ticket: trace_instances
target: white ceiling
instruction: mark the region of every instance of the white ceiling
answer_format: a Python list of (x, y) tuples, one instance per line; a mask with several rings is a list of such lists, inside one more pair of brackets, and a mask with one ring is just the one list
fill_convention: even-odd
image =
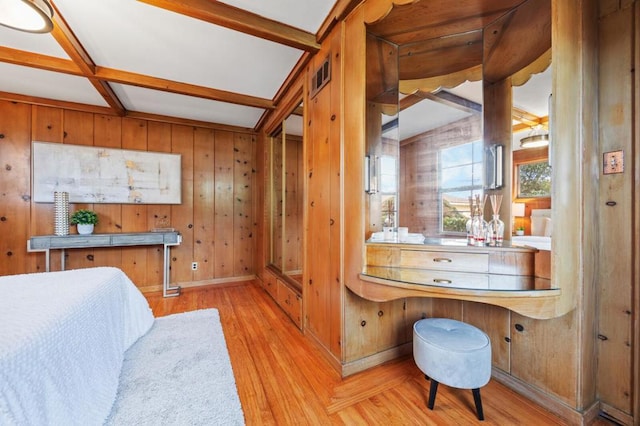
[[(106, 79), (108, 86), (126, 112), (151, 114), (255, 129), (266, 111), (263, 101), (272, 106), (278, 93), (305, 51), (286, 43), (276, 42), (201, 20), (135, 0), (52, 0), (52, 4), (59, 12), (58, 17), (66, 23), (96, 69), (137, 74), (155, 79), (155, 86)], [(91, 105), (107, 110), (112, 107), (91, 81), (92, 75), (77, 69), (78, 60), (69, 56), (54, 34), (30, 34), (0, 26), (0, 93), (0, 98), (11, 99), (11, 95)], [(315, 38), (338, 0), (210, 0), (211, 4), (223, 3), (300, 30)], [(434, 126), (463, 117), (467, 113), (430, 101), (423, 101), (403, 111), (400, 116), (402, 140)], [(547, 99), (550, 92), (550, 72), (533, 77), (526, 86), (514, 89), (514, 105), (540, 116), (547, 116)], [(466, 83), (450, 92), (482, 104), (481, 83)], [(177, 93), (173, 90), (158, 90), (157, 83), (165, 81), (169, 84), (179, 83), (208, 93), (195, 96)], [(53, 67), (34, 64), (50, 57), (75, 66), (76, 72), (62, 72), (59, 64)], [(206, 91), (235, 94), (247, 97), (248, 101), (222, 99)], [(185, 0), (174, 4), (186, 4), (196, 8), (208, 2), (200, 0)], [(290, 123), (290, 132), (300, 132), (301, 123)]]
[[(450, 105), (429, 100), (424, 100), (401, 111), (399, 115), (399, 139), (403, 140), (427, 131), (464, 118), (472, 114)], [(548, 116), (549, 97), (552, 89), (551, 78), (553, 68), (549, 67), (541, 74), (534, 74), (524, 85), (513, 87), (513, 106), (526, 111), (540, 118)], [(445, 90), (456, 95), (481, 105), (483, 104), (482, 87), (482, 81), (466, 82), (456, 87)], [(513, 133), (513, 148), (517, 149), (521, 138), (531, 134), (531, 129)]]
[[(52, 0), (53, 4), (93, 63), (98, 67), (134, 73), (189, 85), (253, 97), (259, 100), (272, 101), (305, 51), (299, 49), (220, 26), (135, 0)], [(110, 81), (109, 85), (126, 111), (161, 115), (250, 128), (254, 128), (265, 111), (264, 107), (250, 106), (142, 87)], [(108, 107), (108, 103), (86, 76), (79, 76), (6, 62), (0, 62), (0, 92), (25, 96)], [(305, 31), (315, 36), (337, 0), (225, 0), (227, 4)], [(53, 34), (30, 34), (0, 26), (0, 48), (7, 48), (72, 61)], [(191, 4), (197, 5), (198, 1), (186, 1)]]

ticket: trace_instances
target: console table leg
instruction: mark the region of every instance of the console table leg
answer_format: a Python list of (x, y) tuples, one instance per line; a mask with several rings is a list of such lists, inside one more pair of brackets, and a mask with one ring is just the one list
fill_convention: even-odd
[(170, 247), (167, 243), (164, 246), (164, 262), (163, 285), (163, 297), (174, 297), (180, 295), (180, 286), (170, 286)]

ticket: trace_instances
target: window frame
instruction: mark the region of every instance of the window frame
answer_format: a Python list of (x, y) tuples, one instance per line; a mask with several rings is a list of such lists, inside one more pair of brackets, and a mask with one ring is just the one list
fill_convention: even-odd
[[(464, 145), (472, 145), (478, 143), (483, 143), (480, 138), (475, 140), (466, 142), (459, 144), (438, 148), (438, 205), (439, 209), (438, 216), (439, 228), (438, 230), (440, 235), (450, 235), (455, 236), (466, 235), (466, 231), (453, 231), (444, 229), (444, 194), (457, 192), (468, 191), (472, 195), (479, 192), (481, 197), (484, 193), (484, 180), (485, 174), (481, 171), (479, 178), (479, 184), (475, 186), (473, 184), (474, 177), (473, 172), (477, 163), (483, 165), (484, 161), (484, 146), (481, 150), (479, 161), (475, 161), (475, 157), (467, 165), (472, 167), (472, 180), (471, 185), (467, 185), (459, 187), (453, 187), (443, 190), (442, 181), (442, 174), (445, 169), (442, 165), (442, 151)], [(449, 167), (446, 168), (449, 169), (456, 167), (460, 167), (460, 165)], [(469, 213), (467, 208), (460, 213), (468, 212)], [(472, 153), (476, 151), (472, 147)]]
[(523, 149), (513, 151), (512, 190), (512, 198), (514, 202), (525, 202), (535, 200), (542, 201), (551, 200), (551, 193), (547, 196), (529, 197), (520, 197), (519, 184), (519, 166), (525, 164), (529, 164), (543, 162), (549, 160), (549, 151), (548, 146)]

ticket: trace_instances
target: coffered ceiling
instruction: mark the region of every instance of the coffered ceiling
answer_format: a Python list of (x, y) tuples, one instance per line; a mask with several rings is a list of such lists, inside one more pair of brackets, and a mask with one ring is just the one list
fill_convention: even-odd
[[(46, 34), (30, 34), (0, 26), (0, 99), (172, 122), (258, 129), (266, 119), (333, 25), (347, 15), (362, 0), (49, 0), (54, 8), (54, 31)], [(464, 4), (476, 5), (468, 10), (450, 7), (440, 0), (424, 2), (424, 10), (430, 11), (430, 19), (447, 23), (460, 21), (462, 10), (472, 18), (477, 14), (478, 5), (489, 5), (496, 10), (491, 19), (523, 0), (465, 0)], [(540, 116), (526, 96), (514, 104)], [(387, 25), (370, 28), (381, 32), (394, 30)], [(438, 4), (443, 4), (441, 13), (450, 13), (440, 17), (433, 8)], [(463, 87), (459, 94), (472, 100), (474, 90), (465, 93)]]
[(275, 106), (297, 72), (302, 69), (311, 54), (318, 50), (321, 39), (335, 22), (351, 10), (359, 1), (327, 0), (273, 0), (265, 1), (243, 0), (184, 0), (180, 1), (160, 0), (51, 0), (54, 11), (54, 31), (46, 34), (30, 34), (0, 26), (0, 99), (145, 118), (207, 123), (255, 129)]

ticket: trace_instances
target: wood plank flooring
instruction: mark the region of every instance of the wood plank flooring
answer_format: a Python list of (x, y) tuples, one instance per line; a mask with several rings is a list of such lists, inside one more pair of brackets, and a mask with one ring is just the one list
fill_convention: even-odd
[(150, 293), (145, 295), (155, 315), (160, 316), (199, 309), (214, 308), (219, 310), (222, 324), (247, 425), (537, 425), (562, 425), (567, 423), (492, 379), (481, 391), (485, 416), (484, 423), (477, 420), (471, 391), (440, 386), (433, 412), (425, 407), (430, 385), (410, 357), (389, 363), (343, 379), (322, 356), (318, 348), (307, 339), (284, 314), (266, 292), (254, 282), (247, 282), (185, 289), (179, 297), (162, 298), (161, 293)]

